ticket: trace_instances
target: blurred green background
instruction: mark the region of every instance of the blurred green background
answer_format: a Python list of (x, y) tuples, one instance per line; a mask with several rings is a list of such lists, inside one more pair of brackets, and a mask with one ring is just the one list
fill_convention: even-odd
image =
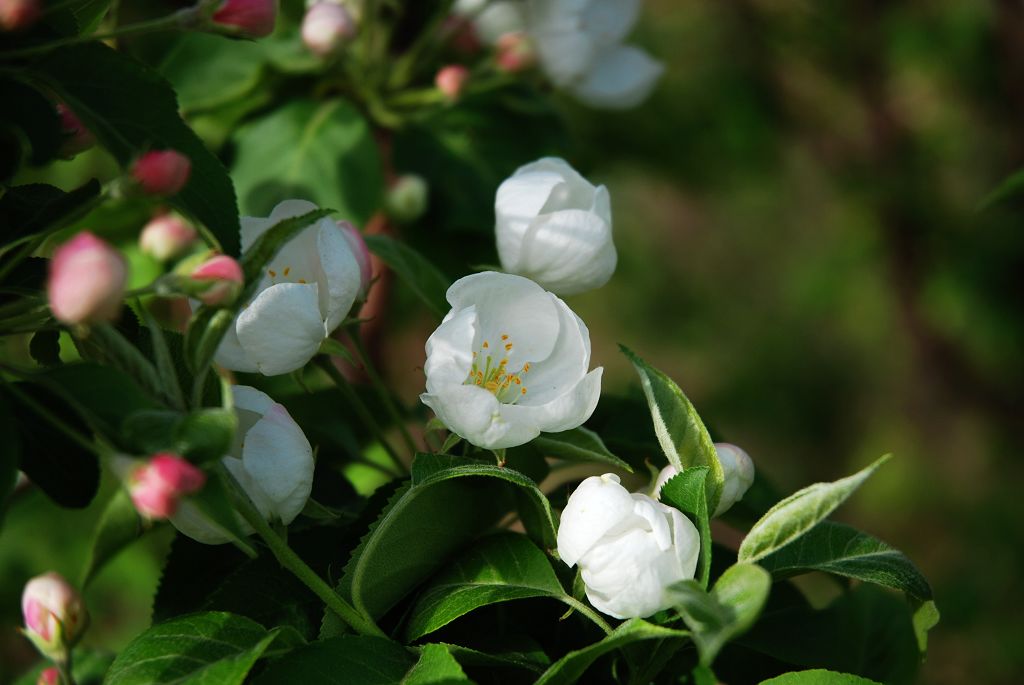
[[(897, 455), (838, 515), (905, 551), (932, 581), (941, 613), (920, 682), (1016, 684), (1024, 670), (1024, 592), (1017, 577), (1024, 566), (1024, 518), (1019, 496), (1024, 470), (1017, 446), (1024, 424), (1024, 202), (1010, 201), (979, 209), (986, 195), (1024, 162), (1024, 6), (1014, 0), (648, 0), (638, 40), (667, 63), (666, 75), (651, 101), (631, 113), (590, 112), (560, 98), (557, 106), (568, 121), (572, 163), (611, 190), (620, 265), (609, 287), (569, 300), (591, 329), (595, 362), (606, 367), (606, 393), (625, 393), (636, 376), (615, 345), (624, 342), (674, 378), (721, 437), (746, 448), (758, 466), (783, 492), (850, 473), (886, 451)], [(101, 502), (83, 512), (59, 511), (37, 492), (26, 492), (7, 511), (0, 542), (0, 683), (33, 658), (15, 632), (18, 597), (25, 577), (53, 568), (76, 578)], [(87, 598), (96, 620), (87, 642), (116, 649), (147, 623), (148, 605), (170, 537), (164, 530), (131, 549), (103, 572)], [(391, 321), (380, 339), (388, 375), (411, 406), (422, 388), (422, 345), (434, 322), (425, 315)], [(440, 229), (426, 221), (406, 230), (413, 242), (430, 242)], [(548, 132), (514, 130), (508, 136), (542, 136)], [(485, 244), (488, 225), (476, 237)]]

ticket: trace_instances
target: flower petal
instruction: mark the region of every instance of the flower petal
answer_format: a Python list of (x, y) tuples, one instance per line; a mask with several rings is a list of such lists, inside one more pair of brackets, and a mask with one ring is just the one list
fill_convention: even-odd
[(359, 263), (340, 227), (328, 218), (317, 223), (317, 251), (319, 258), (318, 281), (321, 285), (320, 295), (321, 309), (325, 319), (325, 334), (330, 334), (341, 322), (351, 309), (360, 291), (362, 283), (362, 271)]
[(240, 344), (262, 373), (269, 376), (283, 374), (300, 368), (313, 357), (325, 336), (323, 322), (318, 305), (318, 288), (316, 284), (303, 284), (283, 283), (269, 287), (258, 295), (249, 306), (239, 314), (236, 328)]
[(599, 401), (603, 367), (598, 367), (588, 373), (567, 392), (543, 405), (538, 406), (508, 405), (509, 413), (515, 415), (518, 420), (530, 421), (542, 432), (560, 432), (581, 426), (592, 415)]
[(245, 469), (270, 502), (272, 515), (286, 524), (290, 523), (304, 507), (310, 495), (313, 480), (314, 462), (311, 446), (302, 431), (281, 404), (274, 404), (258, 422), (246, 433), (242, 459)]
[(228, 328), (214, 356), (215, 362), (226, 369), (242, 372), (255, 372), (259, 370), (256, 362), (252, 359), (241, 345), (238, 338), (237, 329), (238, 316)]
[(540, 166), (544, 159), (516, 170), (515, 174), (503, 182), (498, 189), (495, 202), (497, 249), (502, 266), (506, 270), (514, 272), (519, 270), (521, 261), (520, 252), (522, 241), (531, 223), (538, 215), (550, 196), (553, 189), (564, 182), (564, 175), (558, 171)]
[(636, 106), (648, 97), (664, 70), (663, 64), (655, 60), (643, 50), (632, 46), (620, 46), (600, 54), (583, 78), (570, 89), (574, 95), (584, 103), (593, 107), (609, 109), (626, 109)]
[(287, 200), (278, 204), (267, 218), (241, 216), (241, 248), (243, 253), (249, 249), (256, 239), (274, 225), (284, 219), (303, 215), (318, 208), (315, 204), (304, 200)]
[(557, 549), (560, 557), (569, 567), (573, 566), (611, 529), (633, 514), (634, 502), (629, 493), (620, 483), (619, 477), (612, 473), (588, 478), (582, 481), (570, 497), (561, 515), (557, 539)]
[(617, 264), (617, 255), (611, 235), (611, 226), (596, 213), (577, 209), (567, 209), (538, 217), (531, 225), (522, 242), (521, 263), (525, 268), (519, 272), (533, 279), (545, 288), (559, 295), (570, 295), (603, 286), (611, 278)]
[(584, 30), (591, 36), (597, 45), (606, 47), (618, 44), (628, 35), (635, 25), (639, 16), (640, 8), (640, 0), (590, 0), (582, 13)]
[(442, 323), (427, 340), (426, 347), (427, 358), (423, 368), (427, 378), (427, 393), (435, 393), (444, 387), (464, 384), (472, 365), (472, 347), (476, 332), (476, 306), (471, 306), (461, 310), (452, 310)]

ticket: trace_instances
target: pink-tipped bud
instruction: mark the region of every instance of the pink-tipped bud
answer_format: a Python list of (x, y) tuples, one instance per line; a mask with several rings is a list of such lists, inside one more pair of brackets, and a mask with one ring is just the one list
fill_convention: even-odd
[(270, 35), (274, 30), (277, 12), (277, 0), (225, 0), (212, 16), (213, 22), (222, 26), (227, 27), (234, 33), (240, 33), (249, 37), (264, 37)]
[(55, 660), (64, 658), (67, 652), (81, 636), (88, 622), (88, 616), (80, 595), (63, 577), (56, 573), (50, 572), (31, 579), (25, 586), (22, 597), (22, 610), (25, 627), (24, 633), (44, 655)]
[(463, 90), (470, 75), (468, 68), (462, 65), (448, 65), (439, 70), (435, 78), (435, 85), (449, 101), (453, 101), (457, 100)]
[(337, 224), (359, 266), (361, 282), (358, 299), (362, 300), (366, 298), (372, 277), (372, 270), (371, 255), (361, 232), (352, 224), (346, 221), (339, 221)]
[(0, 29), (7, 31), (17, 31), (26, 29), (36, 22), (41, 14), (42, 4), (40, 0), (0, 0)]
[(188, 181), (191, 170), (191, 163), (188, 157), (175, 150), (161, 150), (146, 152), (134, 163), (131, 174), (145, 193), (160, 196), (172, 196), (181, 191)]
[(183, 253), (195, 242), (198, 233), (186, 220), (175, 214), (162, 214), (149, 221), (143, 229), (140, 235), (139, 244), (142, 251), (160, 261), (166, 261)]
[(514, 73), (522, 71), (535, 65), (537, 58), (536, 51), (530, 38), (523, 32), (518, 31), (506, 33), (500, 36), (496, 44), (496, 62), (498, 69), (507, 73)]
[(60, 685), (60, 671), (55, 667), (48, 667), (41, 672), (37, 680), (36, 685)]
[(96, 139), (90, 130), (84, 126), (75, 113), (62, 103), (55, 106), (60, 119), (62, 132), (64, 140), (58, 152), (59, 156), (63, 158), (71, 158), (95, 145)]
[(174, 514), (182, 497), (195, 493), (204, 485), (206, 477), (204, 472), (180, 456), (169, 453), (159, 453), (133, 471), (129, 478), (128, 488), (133, 503), (140, 514), (151, 519), (160, 519), (167, 518)]
[(122, 257), (113, 247), (89, 232), (83, 232), (57, 248), (50, 263), (47, 290), (51, 310), (57, 319), (68, 324), (84, 324), (112, 320), (119, 314), (127, 278), (127, 267)]
[(345, 6), (329, 1), (322, 1), (314, 4), (307, 10), (301, 26), (302, 41), (311, 52), (320, 57), (327, 57), (335, 53), (348, 43), (355, 36), (357, 28), (356, 23), (351, 13)]
[(217, 255), (206, 261), (191, 272), (190, 277), (192, 281), (200, 286), (196, 296), (205, 304), (211, 306), (218, 306), (230, 304), (238, 297), (244, 282), (244, 275), (241, 267), (235, 259), (225, 255)]

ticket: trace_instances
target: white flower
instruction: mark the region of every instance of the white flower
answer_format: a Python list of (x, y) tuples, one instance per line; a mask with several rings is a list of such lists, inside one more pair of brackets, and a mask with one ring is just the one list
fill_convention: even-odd
[(681, 512), (640, 493), (629, 493), (614, 474), (586, 478), (573, 493), (561, 515), (557, 540), (559, 556), (570, 567), (578, 564), (589, 602), (601, 612), (619, 619), (649, 616), (672, 605), (673, 599), (667, 588), (677, 582), (694, 578), (700, 546), (699, 534), (694, 525)]
[(577, 427), (590, 417), (599, 399), (602, 367), (588, 372), (591, 352), (588, 327), (557, 297), (524, 277), (487, 271), (457, 280), (446, 293), (452, 309), (426, 343), (426, 392), (419, 397), (447, 427), (471, 443), (490, 450), (511, 447), (527, 443), (542, 432), (558, 432)]
[(530, 0), (527, 6), (528, 32), (534, 41), (543, 69), (555, 85), (567, 90), (584, 103), (594, 107), (613, 109), (626, 109), (636, 106), (648, 96), (664, 69), (663, 65), (638, 48), (621, 44), (636, 22), (639, 14), (640, 0)]
[[(351, 308), (362, 288), (361, 270), (354, 245), (344, 230), (330, 218), (323, 218), (300, 232), (285, 245), (266, 268), (253, 299), (242, 308), (218, 349), (215, 360), (228, 369), (246, 372), (258, 372), (269, 376), (287, 373), (302, 367), (315, 355), (322, 341), (339, 325)], [(268, 218), (241, 217), (241, 245), (244, 253), (270, 227), (284, 219), (301, 215), (317, 209), (316, 205), (302, 200), (290, 200), (278, 204)]]
[(614, 272), (618, 258), (612, 238), (612, 223), (609, 194), (605, 186), (593, 186), (561, 158), (544, 158), (520, 168), (498, 188), (495, 202), (497, 247), (502, 267), (507, 271), (528, 277), (558, 295), (571, 295), (605, 285)]
[(524, 3), (514, 0), (456, 0), (452, 8), (453, 14), (469, 19), (472, 23), (474, 31), (481, 43), (492, 46), (497, 44), (502, 36), (523, 31), (526, 23)]
[[(248, 386), (232, 386), (232, 394), (239, 425), (231, 451), (223, 460), (225, 467), (240, 484), (261, 514), (268, 520), (290, 524), (304, 507), (312, 489), (314, 465), (312, 449), (304, 434), (282, 405), (276, 403), (265, 393)], [(179, 531), (200, 542), (219, 545), (230, 540), (225, 533), (206, 518), (190, 499), (183, 499), (170, 520)], [(249, 526), (239, 519), (242, 528), (251, 533)]]
[[(724, 485), (719, 502), (712, 516), (718, 516), (729, 510), (736, 502), (740, 501), (752, 484), (755, 476), (755, 469), (752, 459), (743, 449), (728, 443), (715, 443), (716, 454), (723, 471), (724, 479)], [(654, 497), (659, 499), (661, 490), (665, 483), (680, 472), (673, 466), (669, 465), (662, 469), (657, 478), (653, 489)]]

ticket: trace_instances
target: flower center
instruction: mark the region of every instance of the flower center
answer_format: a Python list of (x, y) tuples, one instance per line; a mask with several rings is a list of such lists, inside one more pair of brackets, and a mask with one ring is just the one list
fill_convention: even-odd
[(501, 403), (513, 404), (527, 393), (527, 387), (523, 382), (531, 367), (527, 361), (518, 372), (508, 372), (509, 356), (514, 347), (509, 335), (501, 333), (500, 350), (492, 350), (490, 340), (484, 340), (479, 351), (474, 351), (471, 369), (464, 384), (481, 387), (492, 393)]
[(305, 278), (296, 278), (291, 267), (290, 266), (286, 266), (279, 270), (275, 269), (267, 269), (267, 273), (275, 285), (277, 282), (292, 282), (306, 285), (307, 281)]

